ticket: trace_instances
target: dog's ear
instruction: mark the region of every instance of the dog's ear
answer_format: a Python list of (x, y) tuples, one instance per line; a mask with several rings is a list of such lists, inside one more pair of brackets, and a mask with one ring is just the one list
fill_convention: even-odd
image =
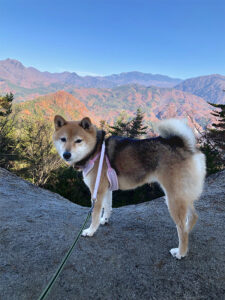
[(67, 122), (66, 121), (62, 116), (58, 115), (56, 115), (54, 119), (55, 129), (56, 130), (60, 129), (62, 126), (66, 125)]
[(92, 125), (90, 118), (86, 117), (84, 118), (83, 118), (79, 124), (83, 129), (90, 129), (90, 128)]

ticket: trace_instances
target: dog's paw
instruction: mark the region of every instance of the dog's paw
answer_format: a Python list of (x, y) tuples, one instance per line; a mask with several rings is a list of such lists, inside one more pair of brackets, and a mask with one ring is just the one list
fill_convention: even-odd
[(179, 252), (179, 248), (172, 248), (170, 251), (171, 255), (176, 258), (178, 259), (182, 259), (180, 258), (185, 257), (185, 255), (181, 255)]
[(103, 225), (108, 224), (109, 220), (108, 218), (102, 217), (100, 221), (100, 224)]
[(84, 230), (83, 229), (82, 236), (86, 237), (84, 236), (89, 236), (90, 237), (94, 235), (95, 231), (91, 229), (89, 228), (91, 227), (88, 228)]

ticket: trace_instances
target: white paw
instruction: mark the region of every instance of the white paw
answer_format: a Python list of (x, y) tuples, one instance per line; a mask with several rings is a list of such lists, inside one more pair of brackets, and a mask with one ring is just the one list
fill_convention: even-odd
[(185, 255), (180, 255), (179, 250), (179, 248), (172, 248), (170, 251), (171, 255), (176, 258), (178, 259), (182, 259), (180, 258), (185, 257)]
[(91, 236), (89, 237), (94, 236), (92, 235), (96, 232), (94, 230), (89, 227), (90, 228), (88, 228), (84, 230), (83, 229), (82, 236)]
[(100, 221), (100, 224), (103, 225), (107, 224), (109, 221), (109, 219), (104, 217), (102, 217)]

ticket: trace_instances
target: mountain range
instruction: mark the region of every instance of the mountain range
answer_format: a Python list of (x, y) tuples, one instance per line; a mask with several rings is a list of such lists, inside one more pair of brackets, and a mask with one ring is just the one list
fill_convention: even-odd
[(36, 97), (61, 90), (69, 92), (75, 88), (83, 87), (88, 88), (112, 88), (125, 85), (139, 84), (145, 86), (168, 87), (178, 89), (193, 94), (202, 98), (207, 102), (218, 103), (225, 103), (225, 94), (223, 91), (225, 88), (225, 76), (217, 74), (192, 78), (182, 81), (182, 80), (163, 75), (155, 75), (150, 73), (130, 72), (105, 76), (80, 76), (74, 72), (66, 72), (58, 73), (42, 72), (32, 67), (25, 67), (20, 61), (13, 59), (0, 60), (0, 93), (14, 92), (15, 97), (15, 101), (24, 101), (36, 98)]
[(75, 120), (79, 119), (85, 116), (89, 116), (95, 124), (99, 124), (100, 120), (105, 120), (111, 124), (118, 116), (121, 111), (125, 111), (128, 117), (132, 117), (136, 111), (137, 107), (141, 107), (145, 114), (145, 122), (150, 126), (161, 119), (175, 117), (188, 119), (191, 126), (201, 130), (211, 123), (213, 119), (209, 105), (202, 98), (177, 90), (169, 88), (145, 87), (138, 85), (130, 85), (108, 89), (90, 89), (82, 88), (74, 90), (72, 95), (64, 91), (60, 91), (36, 98), (36, 99), (24, 102), (18, 103), (20, 109), (20, 113), (24, 115), (38, 115), (46, 118), (52, 121), (54, 115), (58, 114), (63, 115), (66, 119)]
[(129, 116), (133, 116), (139, 106), (145, 113), (147, 123), (153, 123), (158, 120), (163, 118), (178, 117), (188, 117), (194, 124), (204, 128), (212, 121), (212, 117), (210, 113), (212, 109), (207, 102), (220, 103), (225, 103), (225, 94), (222, 89), (225, 89), (225, 76), (217, 74), (188, 79), (183, 81), (162, 75), (156, 75), (138, 72), (131, 72), (105, 76), (86, 76), (82, 77), (75, 73), (67, 72), (58, 73), (42, 72), (32, 67), (25, 67), (21, 62), (12, 59), (0, 60), (0, 95), (9, 92), (14, 93), (16, 103), (20, 101), (22, 111), (27, 114), (32, 114), (39, 113), (51, 119), (55, 113), (60, 113), (70, 119), (75, 119), (87, 115), (91, 116), (97, 123), (102, 119), (112, 123), (123, 109)]
[(137, 72), (130, 72), (105, 76), (80, 76), (74, 72), (66, 72), (58, 73), (42, 72), (32, 67), (26, 67), (20, 62), (14, 59), (0, 60), (0, 79), (2, 80), (23, 88), (32, 89), (44, 87), (54, 88), (57, 84), (68, 88), (69, 86), (78, 87), (88, 87), (107, 88), (111, 88), (120, 85), (136, 83), (141, 84), (146, 86), (151, 85), (163, 87), (172, 87), (181, 82), (181, 79), (177, 79), (162, 75), (156, 74), (145, 73)]

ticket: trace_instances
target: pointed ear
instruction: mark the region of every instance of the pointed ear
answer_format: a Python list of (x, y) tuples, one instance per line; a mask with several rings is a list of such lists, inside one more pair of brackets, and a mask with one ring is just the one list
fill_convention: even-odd
[(90, 129), (90, 128), (92, 125), (91, 120), (87, 117), (86, 117), (82, 119), (79, 125), (84, 129)]
[(58, 130), (59, 129), (67, 123), (65, 119), (61, 116), (60, 115), (56, 115), (54, 119), (55, 129), (56, 130)]

